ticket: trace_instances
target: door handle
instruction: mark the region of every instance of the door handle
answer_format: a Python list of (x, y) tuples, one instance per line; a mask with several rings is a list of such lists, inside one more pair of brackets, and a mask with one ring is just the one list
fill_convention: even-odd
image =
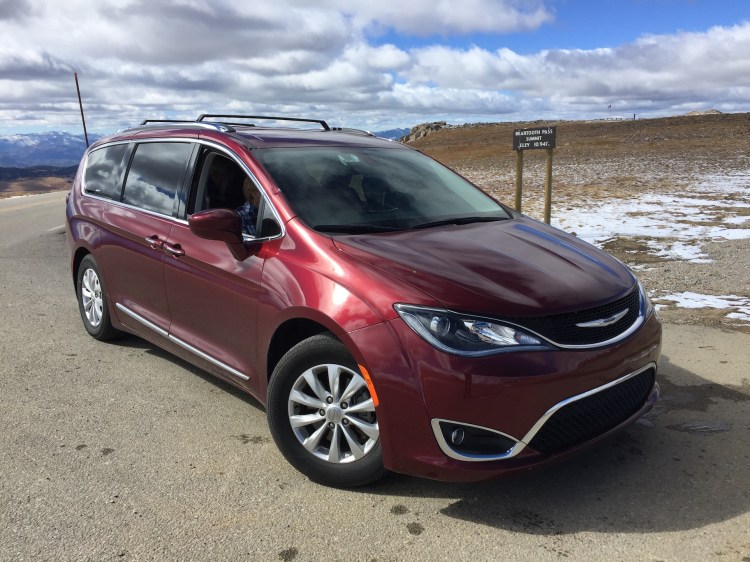
[(181, 257), (185, 255), (185, 251), (181, 248), (180, 244), (172, 245), (162, 241), (162, 249), (174, 257)]
[(164, 243), (164, 242), (159, 239), (158, 235), (154, 235), (143, 238), (149, 246), (153, 249), (161, 249)]

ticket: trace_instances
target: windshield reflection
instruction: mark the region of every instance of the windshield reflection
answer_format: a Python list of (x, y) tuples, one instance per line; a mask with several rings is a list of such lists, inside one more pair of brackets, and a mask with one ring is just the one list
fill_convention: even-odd
[(421, 153), (403, 148), (319, 147), (309, 148), (270, 148), (254, 151), (254, 155), (271, 175), (298, 216), (313, 229), (333, 233), (370, 233), (453, 224), (511, 218), (503, 207), (483, 192), (453, 172)]

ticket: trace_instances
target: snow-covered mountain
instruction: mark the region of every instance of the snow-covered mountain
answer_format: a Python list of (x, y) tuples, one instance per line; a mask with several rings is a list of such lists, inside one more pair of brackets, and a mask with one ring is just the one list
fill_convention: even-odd
[[(0, 136), (0, 167), (27, 167), (43, 165), (50, 166), (66, 167), (78, 164), (86, 147), (84, 135), (64, 132), (47, 132), (39, 133), (19, 134)], [(89, 141), (93, 143), (100, 135), (89, 135)]]
[(408, 134), (411, 130), (408, 128), (397, 128), (384, 131), (375, 132), (374, 134), (379, 137), (385, 138), (393, 140), (397, 140)]
[[(7, 167), (23, 168), (35, 166), (47, 166), (66, 167), (78, 165), (86, 147), (83, 134), (73, 134), (65, 132), (36, 133), (19, 134), (0, 136), (0, 167)], [(378, 136), (395, 140), (408, 133), (410, 129), (393, 129), (386, 131), (381, 131), (374, 133)], [(89, 140), (92, 144), (101, 135), (90, 135)]]

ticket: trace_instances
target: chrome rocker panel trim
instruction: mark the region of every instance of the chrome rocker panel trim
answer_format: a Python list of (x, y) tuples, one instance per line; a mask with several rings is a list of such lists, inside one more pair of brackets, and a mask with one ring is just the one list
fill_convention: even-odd
[(250, 380), (248, 376), (200, 350), (189, 344), (170, 334), (165, 330), (161, 328), (119, 303), (117, 303), (116, 308), (141, 324), (186, 350), (237, 377), (245, 381)]

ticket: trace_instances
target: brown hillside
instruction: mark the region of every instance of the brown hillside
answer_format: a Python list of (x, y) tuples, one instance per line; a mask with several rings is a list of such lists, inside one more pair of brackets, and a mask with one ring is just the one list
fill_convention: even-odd
[(22, 195), (30, 195), (70, 189), (71, 181), (69, 178), (54, 177), (43, 177), (41, 178), (24, 179), (11, 181), (0, 181), (0, 199)]
[[(750, 163), (750, 113), (742, 113), (615, 121), (586, 121), (503, 123), (452, 127), (433, 132), (409, 144), (453, 168), (508, 204), (513, 202), (515, 171), (515, 154), (512, 149), (513, 129), (557, 125), (557, 147), (554, 152), (553, 188), (560, 196), (626, 196), (634, 190), (657, 188), (677, 188), (693, 181), (696, 177), (708, 174), (725, 174), (736, 169), (746, 169)], [(524, 180), (524, 211), (528, 201), (532, 208), (543, 187), (545, 150), (525, 151)]]

